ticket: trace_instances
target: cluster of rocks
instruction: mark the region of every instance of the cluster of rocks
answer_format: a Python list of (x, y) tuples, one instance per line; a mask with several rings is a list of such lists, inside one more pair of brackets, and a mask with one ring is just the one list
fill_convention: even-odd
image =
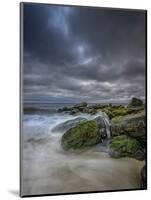
[[(131, 157), (135, 158), (139, 160), (146, 160), (146, 120), (145, 109), (143, 103), (140, 99), (133, 98), (127, 107), (122, 106), (104, 105), (99, 104), (93, 105), (89, 105), (84, 102), (80, 104), (67, 108), (59, 109), (58, 112), (67, 112), (74, 115), (80, 112), (85, 113), (93, 114), (98, 113), (98, 111), (104, 112), (110, 119), (110, 124), (107, 124), (107, 122), (103, 116), (95, 117), (93, 119), (89, 120), (85, 118), (79, 117), (61, 124), (60, 124), (53, 129), (53, 131), (60, 131), (65, 133), (62, 137), (61, 143), (64, 150), (69, 150), (86, 149), (91, 147), (97, 144), (102, 142), (102, 140), (108, 138), (109, 155), (114, 158), (127, 157)], [(146, 168), (144, 167), (141, 171), (141, 187), (146, 187)], [(107, 137), (108, 136), (107, 129), (110, 129), (110, 134), (111, 138)]]
[[(84, 149), (85, 147), (89, 147), (97, 144), (102, 142), (102, 140), (108, 138), (109, 140), (110, 156), (115, 158), (119, 158), (125, 156), (133, 157), (139, 160), (144, 160), (146, 155), (145, 148), (146, 150), (146, 137), (145, 114), (146, 113), (142, 112), (138, 114), (118, 117), (113, 119), (108, 124), (108, 117), (106, 120), (104, 116), (98, 116), (91, 120), (82, 117), (78, 117), (74, 119), (65, 122), (58, 125), (51, 130), (54, 132), (64, 132), (62, 139), (62, 145), (65, 150), (70, 149)], [(110, 136), (108, 136), (107, 127), (110, 131)]]
[(129, 106), (118, 105), (106, 104), (94, 104), (89, 105), (85, 102), (83, 102), (79, 104), (68, 107), (64, 107), (57, 110), (57, 112), (61, 112), (66, 113), (73, 115), (76, 115), (80, 113), (85, 113), (93, 115), (99, 112), (100, 111), (105, 112), (108, 116), (111, 119), (117, 116), (123, 116), (128, 114), (132, 114), (136, 113), (136, 114), (142, 110), (144, 110), (144, 105), (142, 100), (136, 98), (132, 98), (131, 102), (127, 105)]
[(97, 111), (104, 108), (109, 106), (110, 105), (105, 105), (99, 104), (89, 105), (85, 102), (82, 102), (82, 103), (74, 105), (75, 106), (65, 107), (58, 109), (58, 112), (63, 112), (73, 115), (80, 113), (83, 113), (92, 114), (92, 115), (97, 113)]

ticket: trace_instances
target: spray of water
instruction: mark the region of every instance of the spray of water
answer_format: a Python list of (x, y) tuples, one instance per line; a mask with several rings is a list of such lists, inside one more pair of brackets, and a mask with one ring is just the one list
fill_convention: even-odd
[[(22, 175), (22, 193), (25, 195), (44, 194), (69, 192), (92, 191), (127, 189), (132, 189), (140, 187), (139, 183), (140, 181), (140, 170), (144, 163), (131, 158), (113, 159), (109, 157), (107, 153), (101, 152), (96, 148), (92, 148), (86, 151), (77, 153), (65, 152), (62, 148), (60, 142), (63, 133), (56, 133), (51, 132), (51, 129), (58, 124), (75, 118), (67, 115), (54, 114), (50, 116), (42, 115), (27, 115), (24, 117), (23, 130), (23, 156), (22, 160), (23, 164)], [(110, 134), (109, 130), (110, 126), (108, 119), (104, 116), (105, 123), (108, 128), (108, 138)], [(84, 117), (91, 119), (92, 117), (88, 115), (80, 115), (80, 117)]]

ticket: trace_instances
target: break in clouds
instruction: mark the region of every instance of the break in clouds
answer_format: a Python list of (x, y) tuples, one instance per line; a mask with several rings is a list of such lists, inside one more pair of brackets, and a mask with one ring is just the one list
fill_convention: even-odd
[(103, 102), (126, 101), (133, 96), (144, 98), (145, 94), (145, 11), (90, 8), (60, 6), (32, 5), (28, 3), (24, 5), (24, 101), (31, 101), (66, 102), (78, 102), (82, 101), (93, 102)]

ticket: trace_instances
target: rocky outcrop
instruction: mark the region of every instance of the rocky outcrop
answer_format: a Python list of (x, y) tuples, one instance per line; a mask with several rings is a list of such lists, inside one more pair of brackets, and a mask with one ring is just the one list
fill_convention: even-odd
[(142, 110), (144, 110), (144, 105), (142, 100), (136, 98), (132, 98), (131, 102), (129, 103), (127, 107), (125, 106), (120, 105), (104, 104), (91, 104), (89, 105), (85, 102), (80, 103), (69, 107), (65, 107), (58, 109), (58, 112), (64, 112), (73, 115), (80, 113), (86, 113), (94, 115), (95, 114), (100, 111), (105, 112), (108, 116), (110, 119), (114, 118), (118, 116), (124, 116), (128, 114), (134, 114), (138, 113)]
[(125, 135), (129, 136), (138, 140), (142, 146), (143, 147), (145, 147), (146, 143), (146, 123), (145, 112), (143, 112), (133, 115), (128, 115), (124, 117), (119, 117), (115, 118), (111, 121), (112, 127), (112, 136)]
[(67, 150), (70, 149), (82, 149), (88, 147), (90, 147), (101, 142), (101, 136), (99, 127), (96, 122), (97, 121), (91, 120), (90, 121), (82, 122), (75, 127), (68, 130), (63, 136), (61, 141), (63, 149)]
[(76, 108), (87, 107), (87, 103), (85, 102), (81, 102), (83, 103), (77, 104), (73, 107)]
[(130, 157), (135, 157), (135, 153), (141, 148), (139, 142), (135, 139), (129, 137), (125, 135), (120, 135), (122, 136), (117, 136), (112, 138), (109, 145), (110, 149), (110, 152), (109, 153), (111, 157), (118, 158), (127, 156)]
[(131, 101), (128, 106), (129, 107), (136, 107), (143, 106), (143, 101), (139, 99), (134, 97), (134, 99), (133, 97)]
[(77, 117), (77, 118), (70, 120), (67, 121), (56, 126), (52, 129), (52, 132), (64, 132), (74, 127), (80, 123), (86, 121), (87, 121), (87, 119), (82, 117)]

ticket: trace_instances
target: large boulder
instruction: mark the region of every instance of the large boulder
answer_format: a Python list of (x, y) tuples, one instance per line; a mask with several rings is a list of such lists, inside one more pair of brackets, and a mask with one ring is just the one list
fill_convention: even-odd
[(122, 136), (117, 136), (112, 138), (109, 145), (110, 149), (110, 153), (109, 151), (110, 156), (116, 158), (128, 156), (129, 157), (135, 157), (135, 153), (140, 149), (140, 145), (138, 141), (135, 139), (129, 137), (125, 135), (120, 135)]
[(80, 123), (86, 121), (87, 121), (87, 119), (82, 117), (77, 117), (77, 118), (70, 120), (67, 121), (60, 124), (59, 124), (52, 129), (53, 132), (64, 132), (74, 127)]
[(133, 97), (131, 101), (128, 106), (129, 107), (136, 107), (143, 106), (143, 101), (139, 99), (134, 97), (134, 99)]
[(70, 129), (62, 136), (62, 140), (61, 141), (63, 149), (67, 150), (70, 149), (82, 149), (88, 147), (90, 147), (101, 142), (101, 135), (99, 130), (99, 126), (97, 124), (94, 120), (89, 120), (91, 121), (82, 122), (75, 127)]
[(129, 136), (136, 139), (140, 142), (142, 146), (145, 146), (146, 144), (146, 119), (145, 114), (146, 113), (142, 112), (134, 115), (129, 115), (122, 117), (118, 117), (113, 119), (112, 118), (111, 125), (112, 136), (125, 135)]

